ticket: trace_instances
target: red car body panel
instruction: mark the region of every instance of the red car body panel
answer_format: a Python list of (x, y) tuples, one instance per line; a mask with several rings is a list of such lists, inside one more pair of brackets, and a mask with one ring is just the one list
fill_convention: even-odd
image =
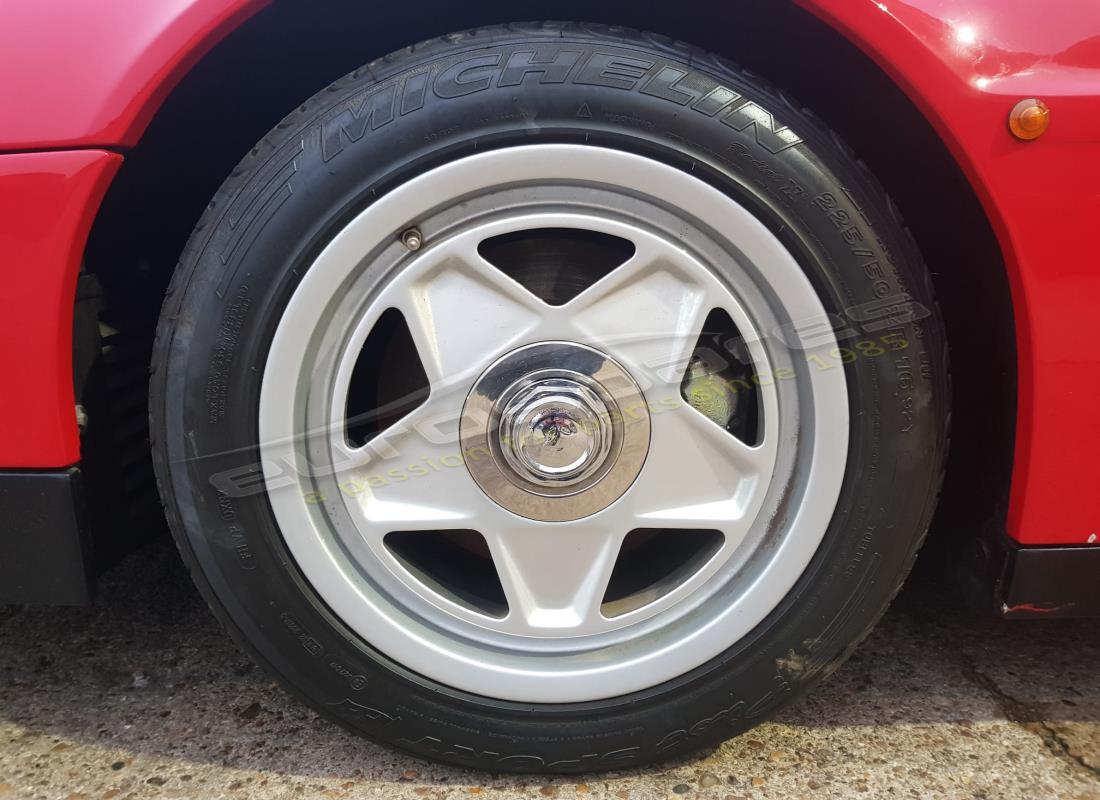
[[(1013, 480), (1007, 526), (1009, 535), (1024, 544), (1095, 544), (1100, 530), (1100, 505), (1093, 499), (1100, 480), (1100, 461), (1093, 456), (1100, 439), (1100, 416), (1093, 411), (1100, 389), (1100, 357), (1093, 332), (1100, 305), (1100, 273), (1091, 236), (1100, 216), (1100, 5), (1067, 0), (1036, 3), (1025, 0), (919, 0), (895, 1), (809, 0), (802, 4), (844, 33), (880, 64), (924, 113), (943, 138), (977, 191), (1000, 243), (1012, 289), (1018, 351), (1018, 407)], [(1052, 109), (1050, 130), (1035, 142), (1020, 142), (1009, 133), (1008, 113), (1020, 98), (1039, 97)], [(1001, 332), (973, 331), (996, 348)]]
[[(1091, 412), (1100, 390), (1100, 358), (1091, 336), (1092, 320), (1100, 314), (1100, 277), (1090, 240), (1100, 209), (1100, 6), (1068, 0), (1033, 3), (1022, 0), (799, 0), (802, 4), (874, 58), (931, 121), (973, 184), (1000, 241), (1013, 294), (1019, 365), (1018, 423), (1008, 533), (1023, 544), (1090, 544), (1100, 529), (1100, 509), (1093, 500), (1093, 488), (1100, 483), (1100, 461), (1091, 455), (1100, 438), (1100, 418)], [(156, 3), (24, 2), (9, 3), (0, 37), (0, 152), (65, 150), (61, 152), (0, 156), (0, 262), (4, 267), (0, 312), (10, 331), (0, 347), (9, 384), (0, 401), (10, 434), (0, 439), (0, 466), (60, 467), (79, 460), (71, 374), (71, 326), (73, 295), (81, 250), (105, 188), (122, 157), (95, 149), (132, 147), (177, 81), (222, 37), (265, 5), (261, 0), (166, 0)], [(1007, 114), (1018, 99), (1039, 96), (1052, 109), (1051, 129), (1036, 142), (1019, 142), (1008, 133)], [(1004, 331), (974, 331), (995, 348), (1003, 343)]]
[(135, 145), (162, 102), (186, 72), (230, 31), (267, 4), (270, 0), (157, 0), (153, 2), (82, 2), (78, 0), (19, 0), (5, 3), (0, 41), (0, 151), (12, 151), (85, 147), (130, 147)]
[(76, 422), (72, 362), (72, 332), (76, 286), (86, 239), (103, 196), (123, 159), (118, 153), (91, 149), (0, 155), (0, 265), (4, 271), (0, 286), (0, 317), (4, 322), (4, 333), (0, 338), (0, 359), (4, 372), (4, 384), (0, 396), (0, 419), (4, 420), (4, 433), (0, 440), (0, 465), (7, 467), (65, 466), (80, 460), (80, 445)]

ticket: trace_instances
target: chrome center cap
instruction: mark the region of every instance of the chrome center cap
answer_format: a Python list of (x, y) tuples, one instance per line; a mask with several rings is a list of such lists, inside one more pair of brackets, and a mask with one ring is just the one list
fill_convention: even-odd
[(496, 503), (521, 516), (544, 521), (568, 521), (594, 514), (617, 500), (635, 482), (649, 449), (650, 413), (638, 384), (618, 362), (591, 347), (567, 342), (544, 342), (519, 348), (491, 365), (476, 382), (464, 406), (459, 428), (465, 465), (480, 488)]
[(499, 431), (501, 451), (510, 467), (523, 479), (545, 486), (563, 486), (576, 484), (594, 473), (608, 456), (612, 442), (611, 419), (606, 405), (597, 393), (579, 381), (564, 377), (539, 379), (515, 394), (502, 412)]

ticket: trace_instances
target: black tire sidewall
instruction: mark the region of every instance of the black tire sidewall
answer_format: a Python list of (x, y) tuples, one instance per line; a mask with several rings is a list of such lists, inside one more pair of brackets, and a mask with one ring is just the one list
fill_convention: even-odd
[[(568, 771), (629, 766), (710, 745), (755, 724), (836, 667), (879, 615), (906, 573), (932, 511), (945, 450), (946, 370), (942, 333), (934, 317), (892, 326), (864, 338), (900, 331), (907, 348), (845, 365), (851, 405), (849, 459), (840, 501), (820, 549), (794, 589), (761, 625), (719, 657), (673, 682), (628, 696), (577, 705), (522, 705), (463, 694), (410, 673), (361, 641), (330, 613), (299, 572), (284, 544), (264, 493), (232, 498), (216, 489), (212, 476), (258, 464), (257, 408), (268, 344), (297, 282), (330, 237), (375, 198), (428, 167), (487, 148), (544, 142), (589, 142), (649, 155), (709, 180), (753, 211), (794, 252), (828, 309), (834, 312), (906, 293), (927, 309), (934, 306), (920, 261), (877, 186), (825, 131), (782, 98), (718, 60), (694, 54), (692, 67), (682, 47), (659, 40), (580, 27), (551, 32), (498, 29), (427, 44), (374, 64), (317, 96), (268, 135), (227, 181), (186, 248), (162, 317), (152, 388), (153, 427), (160, 480), (173, 530), (203, 592), (226, 626), (303, 700), (360, 733), (432, 757), (491, 769)], [(772, 114), (773, 124), (736, 127), (680, 101), (724, 88)], [(565, 51), (579, 52), (577, 64), (561, 81), (500, 85), (503, 65), (528, 50), (545, 62)], [(664, 66), (688, 74), (680, 92), (649, 82)], [(799, 141), (774, 135), (786, 125)], [(383, 112), (361, 120), (377, 100)]]

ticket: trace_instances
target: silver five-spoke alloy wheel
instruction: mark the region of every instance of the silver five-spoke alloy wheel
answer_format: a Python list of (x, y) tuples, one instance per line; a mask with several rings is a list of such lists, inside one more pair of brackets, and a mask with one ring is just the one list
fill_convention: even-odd
[[(825, 325), (825, 308), (794, 257), (759, 220), (728, 196), (689, 173), (640, 155), (587, 145), (541, 144), (484, 151), (429, 170), (385, 194), (347, 223), (306, 270), (277, 326), (263, 370), (259, 417), (261, 454), (271, 505), (290, 553), (319, 596), (351, 632), (394, 661), (446, 686), (486, 697), (520, 702), (567, 703), (614, 697), (675, 679), (726, 650), (761, 622), (792, 588), (820, 544), (837, 502), (848, 454), (848, 397), (843, 369), (811, 357), (838, 347)], [(481, 244), (496, 237), (546, 229), (589, 232), (629, 242), (632, 255), (561, 304), (549, 303), (485, 259)], [(348, 393), (358, 356), (383, 315), (396, 311), (404, 318), (429, 391), (364, 443), (348, 439)], [(732, 359), (735, 348), (752, 368), (738, 389), (752, 393), (757, 408), (752, 437), (734, 436), (685, 397), (681, 388), (712, 311), (727, 314), (738, 334), (735, 346), (712, 341), (713, 359)], [(441, 534), (474, 531), (484, 544), (504, 600), (497, 609), (480, 605), (441, 585), (389, 545), (394, 533)], [(712, 534), (702, 555), (618, 602), (608, 602), (608, 588), (632, 531)], [(420, 235), (414, 250), (401, 235), (412, 228)]]

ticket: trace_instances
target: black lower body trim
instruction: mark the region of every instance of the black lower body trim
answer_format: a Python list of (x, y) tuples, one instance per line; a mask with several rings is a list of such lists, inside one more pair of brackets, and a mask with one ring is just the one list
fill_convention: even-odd
[(1002, 573), (997, 588), (1001, 614), (1007, 618), (1035, 618), (1100, 617), (1100, 547), (1025, 547), (1013, 545), (1008, 547)]
[(74, 467), (60, 470), (0, 470), (0, 604), (35, 603), (61, 605), (85, 605), (90, 601), (94, 583), (92, 550), (80, 470)]

